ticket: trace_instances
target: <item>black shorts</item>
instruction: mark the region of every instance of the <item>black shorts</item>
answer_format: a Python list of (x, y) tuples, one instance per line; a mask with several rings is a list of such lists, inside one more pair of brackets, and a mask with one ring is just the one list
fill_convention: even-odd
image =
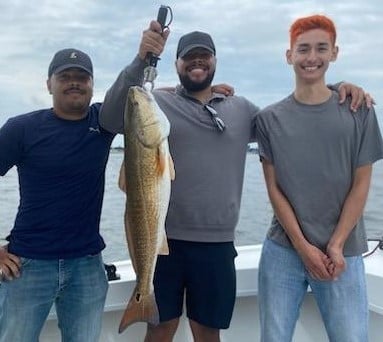
[(218, 329), (225, 329), (229, 327), (233, 311), (236, 294), (236, 277), (234, 260), (237, 255), (233, 242), (215, 243), (206, 243), (175, 240), (168, 240), (170, 254), (167, 256), (159, 255), (157, 262), (154, 279), (155, 296), (159, 309), (161, 322), (180, 317), (182, 313), (185, 293), (187, 317), (207, 327)]

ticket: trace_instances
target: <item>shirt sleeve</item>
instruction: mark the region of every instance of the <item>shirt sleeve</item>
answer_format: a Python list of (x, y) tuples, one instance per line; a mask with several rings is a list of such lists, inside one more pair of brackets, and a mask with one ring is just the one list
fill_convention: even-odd
[(125, 105), (129, 88), (136, 85), (142, 85), (143, 81), (144, 69), (146, 65), (146, 61), (141, 61), (137, 55), (132, 63), (124, 69), (121, 72), (112, 86), (107, 92), (102, 105), (99, 117), (100, 125), (106, 130), (113, 133), (124, 133), (123, 120)]
[(267, 116), (271, 114), (265, 111), (260, 111), (256, 117), (256, 134), (258, 146), (259, 154), (259, 155), (262, 161), (263, 158), (273, 163), (273, 158), (271, 146), (269, 136), (269, 132), (267, 122)]
[[(381, 134), (374, 108), (367, 109), (364, 105), (362, 109), (355, 114), (358, 117), (364, 118), (362, 125), (362, 132), (359, 149), (358, 160), (357, 165), (358, 167), (376, 162), (378, 160), (383, 158), (383, 143)], [(363, 115), (363, 111), (366, 113)]]
[(10, 168), (17, 164), (20, 159), (22, 153), (23, 147), (22, 141), (23, 133), (23, 128), (19, 120), (12, 118), (7, 121), (0, 129), (0, 175), (4, 176)]

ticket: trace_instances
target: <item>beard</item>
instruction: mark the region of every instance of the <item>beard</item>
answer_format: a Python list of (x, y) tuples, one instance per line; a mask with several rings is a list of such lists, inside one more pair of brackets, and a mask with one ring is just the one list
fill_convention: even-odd
[(182, 85), (187, 91), (192, 92), (196, 92), (201, 91), (207, 88), (211, 85), (212, 82), (214, 77), (215, 72), (214, 70), (211, 74), (209, 73), (207, 77), (202, 81), (198, 82), (191, 80), (187, 74), (184, 75), (178, 74), (180, 81)]

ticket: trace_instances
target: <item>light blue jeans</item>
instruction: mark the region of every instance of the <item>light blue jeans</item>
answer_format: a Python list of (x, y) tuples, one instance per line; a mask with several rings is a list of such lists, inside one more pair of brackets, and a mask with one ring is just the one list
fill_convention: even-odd
[(5, 281), (0, 284), (0, 342), (38, 342), (40, 333), (51, 307), (55, 303), (59, 326), (63, 342), (94, 342), (99, 340), (103, 311), (108, 285), (101, 254), (73, 259), (47, 260), (22, 259), (21, 277), (10, 281)]
[(300, 308), (309, 284), (312, 290), (321, 314), (327, 333), (330, 342), (368, 342), (368, 307), (363, 258), (359, 256), (346, 258), (347, 265), (346, 269), (336, 281), (317, 281), (310, 277), (297, 253), (293, 249), (284, 247), (266, 238), (263, 246), (259, 269), (259, 298), (261, 329), (261, 342), (287, 342), (292, 341), (295, 326), (299, 316)]

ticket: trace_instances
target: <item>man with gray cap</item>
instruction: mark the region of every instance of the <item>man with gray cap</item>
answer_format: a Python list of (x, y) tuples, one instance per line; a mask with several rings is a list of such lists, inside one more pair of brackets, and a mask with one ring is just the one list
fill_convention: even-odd
[[(211, 85), (216, 67), (216, 49), (211, 36), (205, 32), (195, 31), (181, 37), (178, 44), (175, 65), (181, 84), (173, 89), (158, 89), (153, 91), (156, 101), (167, 116), (171, 124), (169, 143), (176, 170), (176, 177), (173, 183), (166, 224), (170, 255), (158, 257), (154, 280), (155, 295), (159, 310), (161, 323), (157, 326), (148, 325), (145, 342), (172, 342), (182, 313), (185, 294), (187, 314), (195, 341), (216, 342), (220, 340), (219, 331), (229, 327), (236, 294), (236, 277), (234, 261), (237, 254), (234, 245), (234, 232), (238, 219), (247, 146), (255, 137), (255, 117), (259, 109), (245, 98), (215, 93)], [(123, 134), (123, 111), (129, 86), (142, 85), (149, 52), (157, 54), (163, 43), (160, 24), (152, 22), (149, 29), (144, 31), (137, 57), (123, 70), (105, 98), (100, 117), (101, 124), (110, 131)]]
[(102, 128), (99, 123), (100, 102), (89, 105), (93, 94), (93, 67), (89, 56), (80, 50), (71, 48), (58, 51), (54, 56), (48, 70), (47, 87), (53, 99), (53, 107), (36, 111), (10, 118), (0, 130), (0, 175), (4, 176), (11, 167), (17, 166), (20, 186), (20, 203), (14, 225), (8, 237), (8, 245), (0, 248), (0, 342), (25, 342), (38, 341), (40, 332), (51, 308), (55, 304), (62, 341), (81, 342), (98, 342), (101, 329), (101, 320), (108, 285), (100, 252), (106, 246), (99, 232), (99, 224), (103, 197), (105, 168), (114, 134)]
[[(170, 255), (158, 257), (154, 280), (155, 295), (159, 310), (161, 323), (157, 326), (148, 325), (145, 342), (172, 341), (183, 309), (184, 292), (186, 296), (187, 313), (195, 340), (214, 342), (219, 340), (219, 329), (229, 328), (236, 294), (234, 258), (237, 254), (233, 244), (235, 227), (238, 217), (247, 145), (253, 138), (253, 124), (258, 108), (244, 98), (235, 96), (227, 97), (223, 94), (213, 93), (211, 85), (216, 65), (215, 46), (209, 34), (197, 31), (184, 35), (178, 43), (176, 66), (181, 84), (174, 90), (153, 90), (155, 98), (172, 125), (169, 140), (171, 153), (175, 163), (176, 177), (172, 184), (172, 189), (166, 224)], [(151, 36), (159, 28), (153, 23), (152, 29), (144, 33), (138, 56), (120, 75), (116, 82), (106, 95), (100, 121), (108, 130), (123, 133), (122, 116), (125, 96), (130, 86), (142, 84), (147, 53), (155, 51), (147, 49)]]

